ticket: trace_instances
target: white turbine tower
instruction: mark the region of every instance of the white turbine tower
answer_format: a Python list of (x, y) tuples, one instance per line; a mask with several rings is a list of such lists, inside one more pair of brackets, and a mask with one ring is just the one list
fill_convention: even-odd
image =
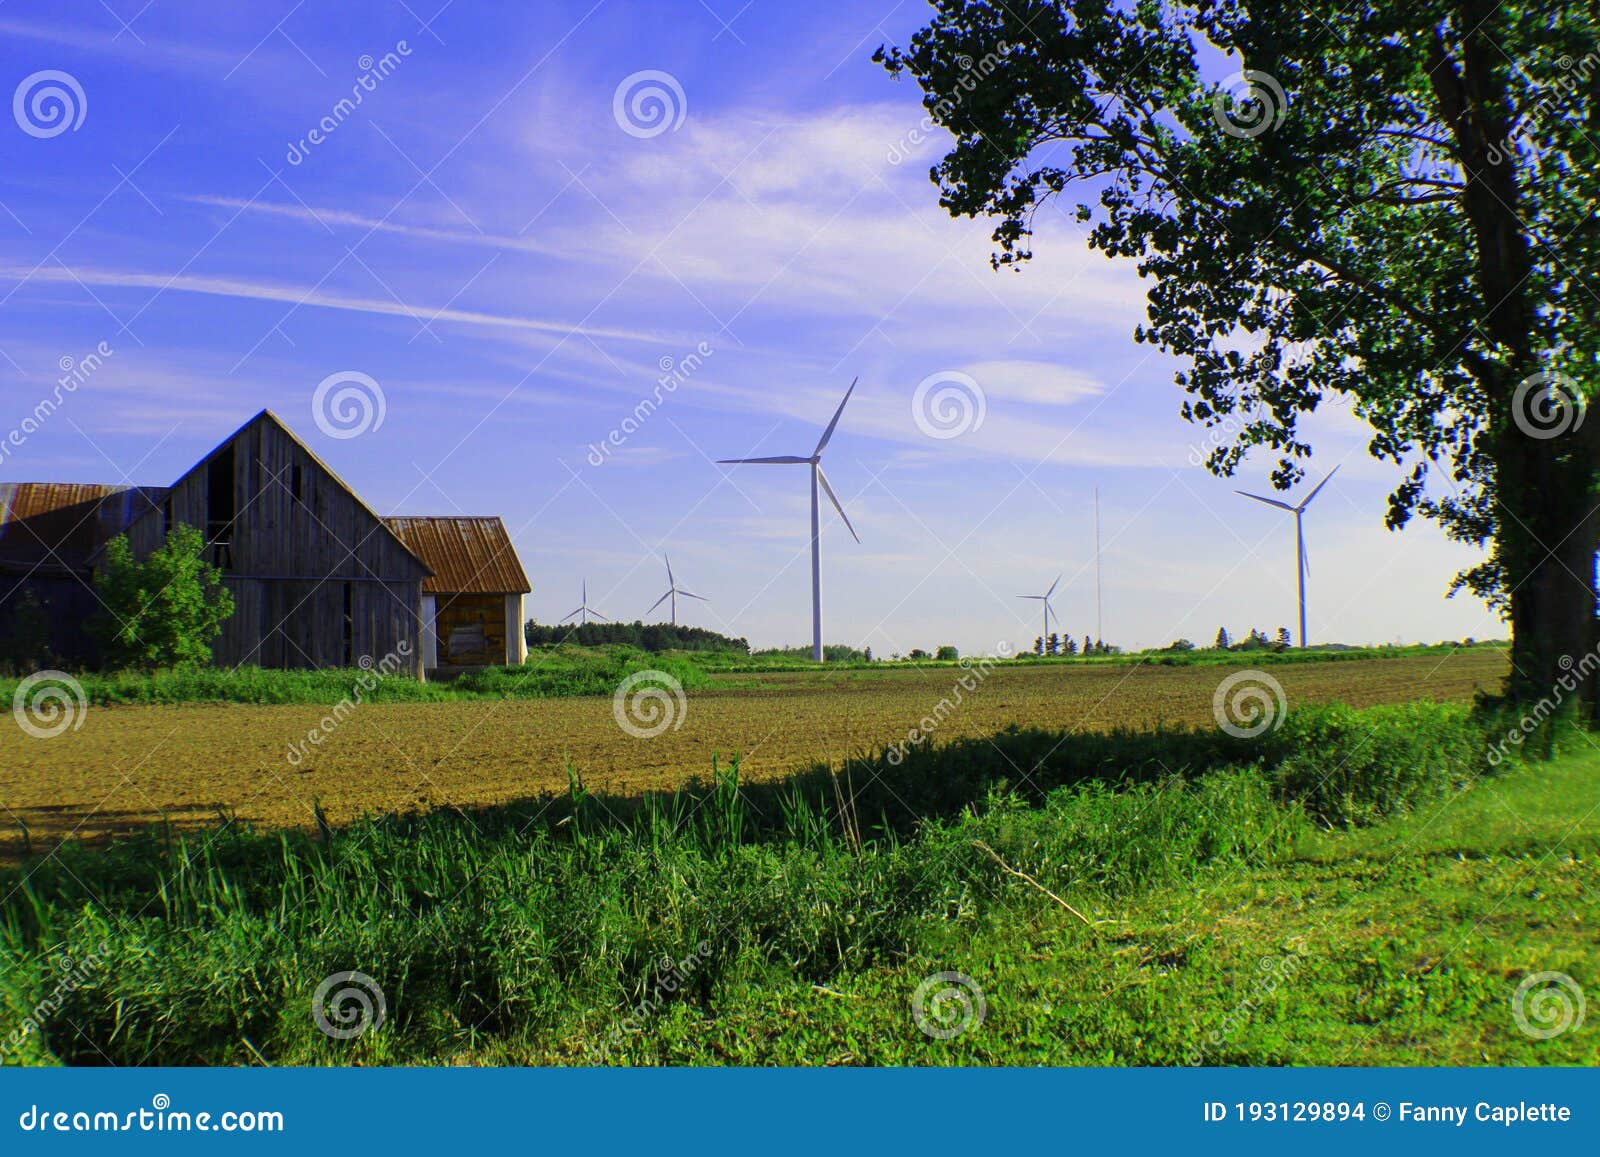
[(811, 502), (810, 506), (813, 603), (813, 658), (817, 663), (823, 661), (820, 561), (819, 486), (824, 491), (855, 540), (860, 540), (821, 468), (821, 457), (835, 430), (845, 407), (859, 379), (852, 382), (821, 437), (812, 455), (807, 457), (789, 455), (732, 460), (719, 460), (719, 464), (758, 464), (809, 465), (811, 473)]
[(671, 598), (671, 623), (676, 627), (676, 598), (680, 595), (702, 601), (710, 601), (704, 597), (677, 587), (670, 564), (670, 558), (664, 555), (669, 581), (669, 589), (647, 610), (646, 615), (652, 612), (664, 602)]
[(1238, 490), (1238, 494), (1295, 514), (1297, 545), (1297, 567), (1299, 607), (1300, 645), (1303, 650), (1307, 645), (1306, 580), (1308, 564), (1303, 527), (1303, 514), (1311, 502), (1337, 471), (1338, 465), (1295, 507), (1283, 501)]
[(582, 583), (582, 601), (579, 608), (559, 621), (564, 624), (575, 618), (580, 618), (580, 626), (586, 626), (590, 615), (603, 622), (609, 622), (609, 619), (590, 608), (587, 603), (587, 597), (586, 578)]
[[(1051, 617), (1054, 613), (1052, 605), (1049, 601), (1060, 581), (1062, 576), (1058, 574), (1058, 577), (1044, 595), (1022, 595), (1017, 597), (1028, 600), (1041, 601), (1044, 613), (1044, 629), (1040, 637), (1042, 647), (1047, 644), (1049, 633), (1049, 626)], [(1059, 624), (1059, 616), (1056, 620)]]

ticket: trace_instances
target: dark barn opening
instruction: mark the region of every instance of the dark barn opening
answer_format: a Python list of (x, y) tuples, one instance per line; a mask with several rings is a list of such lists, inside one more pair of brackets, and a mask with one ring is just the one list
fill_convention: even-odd
[(237, 514), (234, 447), (230, 444), (213, 456), (207, 467), (207, 518), (206, 539), (212, 550), (212, 564), (227, 570), (232, 564), (232, 544), (233, 524)]

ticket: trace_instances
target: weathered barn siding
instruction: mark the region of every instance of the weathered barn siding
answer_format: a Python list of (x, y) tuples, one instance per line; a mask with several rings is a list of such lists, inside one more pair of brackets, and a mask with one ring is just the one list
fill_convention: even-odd
[(438, 596), (436, 626), (438, 641), (438, 661), (441, 666), (468, 666), (501, 665), (508, 663), (503, 596), (496, 594), (460, 594)]
[(433, 572), (422, 584), (424, 604), (424, 665), (442, 670), (490, 665), (519, 665), (527, 659), (521, 616), (522, 598), (531, 588), (503, 521), (499, 517), (447, 516), (443, 517), (390, 517), (384, 522)]
[(210, 560), (221, 569), (237, 606), (212, 650), (215, 663), (284, 668), (365, 665), (395, 655), (402, 669), (421, 674), (421, 583), (430, 571), (319, 458), (267, 412), (261, 413), (171, 486), (161, 506), (136, 522), (129, 537), (140, 558), (160, 545), (170, 527), (183, 522), (205, 532)]
[(47, 663), (76, 667), (97, 665), (102, 656), (91, 626), (102, 608), (93, 586), (91, 560), (97, 549), (160, 499), (162, 489), (101, 485), (42, 483), (0, 483), (0, 662), (19, 668)]

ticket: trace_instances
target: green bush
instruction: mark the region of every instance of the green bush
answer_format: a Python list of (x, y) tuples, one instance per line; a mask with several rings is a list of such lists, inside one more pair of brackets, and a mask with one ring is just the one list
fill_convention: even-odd
[(211, 662), (211, 645), (234, 610), (234, 599), (223, 583), (220, 571), (204, 559), (207, 543), (198, 529), (179, 523), (170, 530), (163, 544), (142, 561), (135, 558), (127, 535), (119, 535), (108, 543), (93, 580), (102, 609), (95, 618), (95, 630), (101, 637), (105, 653), (112, 665), (144, 669), (197, 665)]
[(1272, 777), (1282, 797), (1299, 802), (1313, 816), (1335, 826), (1360, 825), (1409, 810), (1468, 784), (1488, 769), (1484, 729), (1466, 706), (1412, 703), (1359, 710), (1341, 705), (1302, 708), (1291, 713), (1284, 727), (1272, 736)]

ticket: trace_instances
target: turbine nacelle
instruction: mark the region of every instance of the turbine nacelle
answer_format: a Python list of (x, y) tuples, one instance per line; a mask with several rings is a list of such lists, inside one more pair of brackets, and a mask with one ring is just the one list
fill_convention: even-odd
[(649, 615), (664, 602), (671, 600), (670, 611), (672, 625), (676, 626), (676, 599), (679, 595), (689, 598), (709, 602), (707, 598), (677, 587), (668, 556), (663, 555), (669, 579), (669, 588), (644, 614)]
[(856, 377), (839, 404), (810, 456), (782, 455), (726, 460), (718, 460), (718, 464), (808, 465), (812, 471), (811, 530), (813, 593), (813, 660), (822, 662), (819, 527), (817, 494), (820, 487), (857, 543), (861, 541), (821, 467), (822, 456), (837, 427), (844, 409), (859, 381)]
[(1309, 569), (1308, 554), (1305, 547), (1303, 523), (1303, 515), (1310, 504), (1336, 473), (1339, 467), (1335, 466), (1321, 482), (1296, 506), (1280, 500), (1239, 490), (1235, 493), (1295, 515), (1296, 523), (1297, 553), (1297, 576), (1299, 591), (1300, 646), (1304, 648), (1307, 644), (1307, 625), (1305, 579)]

